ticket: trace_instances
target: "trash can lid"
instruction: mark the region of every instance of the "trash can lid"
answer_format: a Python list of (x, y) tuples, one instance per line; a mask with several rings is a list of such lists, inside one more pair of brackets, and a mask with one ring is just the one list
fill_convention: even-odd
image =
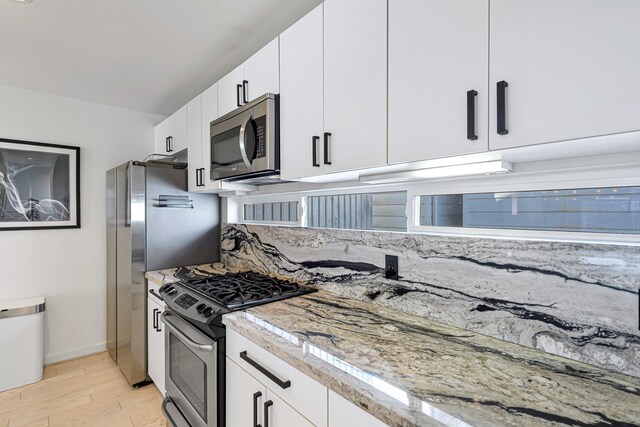
[(45, 297), (34, 297), (34, 298), (6, 301), (0, 301), (0, 319), (39, 313), (45, 311)]

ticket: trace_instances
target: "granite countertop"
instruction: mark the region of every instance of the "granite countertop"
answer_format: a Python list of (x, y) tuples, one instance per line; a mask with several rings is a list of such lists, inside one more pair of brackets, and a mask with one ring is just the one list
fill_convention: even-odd
[[(228, 314), (223, 318), (226, 326), (240, 333), (392, 426), (563, 426), (640, 426), (640, 379), (607, 371), (584, 364), (372, 304), (344, 297), (325, 291)], [(181, 278), (226, 272), (221, 264), (217, 264), (146, 273), (148, 278), (159, 284), (169, 283)]]

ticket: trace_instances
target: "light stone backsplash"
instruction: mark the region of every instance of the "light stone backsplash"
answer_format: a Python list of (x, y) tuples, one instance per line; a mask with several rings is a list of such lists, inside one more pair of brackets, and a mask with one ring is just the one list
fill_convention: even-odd
[[(631, 375), (640, 377), (640, 343), (638, 291), (640, 287), (640, 247), (632, 246), (434, 236), (419, 234), (246, 225), (227, 225), (222, 232), (222, 261), (230, 268), (246, 269), (312, 283), (339, 294), (375, 303), (462, 328)], [(384, 254), (399, 255), (400, 281), (387, 280), (384, 276)]]

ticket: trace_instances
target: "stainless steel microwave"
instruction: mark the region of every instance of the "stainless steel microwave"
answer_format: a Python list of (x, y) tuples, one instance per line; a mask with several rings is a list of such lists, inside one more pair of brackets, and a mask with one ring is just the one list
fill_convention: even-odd
[(210, 123), (211, 165), (211, 180), (245, 181), (249, 183), (259, 184), (277, 180), (279, 176), (280, 163), (279, 154), (279, 114), (278, 95), (266, 94), (257, 99), (236, 109)]

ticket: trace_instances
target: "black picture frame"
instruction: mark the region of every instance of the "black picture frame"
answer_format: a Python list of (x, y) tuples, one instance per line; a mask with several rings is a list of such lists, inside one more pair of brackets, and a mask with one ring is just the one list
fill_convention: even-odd
[[(0, 231), (55, 229), (81, 228), (80, 153), (80, 147), (76, 146), (0, 138)], [(38, 180), (43, 188), (42, 181), (50, 186), (49, 193), (52, 197), (42, 201), (29, 197), (25, 203), (24, 195), (20, 195), (19, 187), (26, 188), (33, 192), (35, 183), (22, 176), (20, 184), (13, 180), (13, 175), (32, 168), (41, 170), (47, 168), (37, 158), (50, 160), (55, 159), (51, 168), (49, 180), (47, 181), (47, 171), (41, 172)], [(54, 189), (63, 193), (62, 201), (53, 197)], [(14, 165), (9, 164), (7, 157), (14, 157)], [(24, 165), (30, 159), (34, 159), (34, 165)], [(21, 170), (15, 169), (20, 162)], [(47, 217), (41, 219), (40, 214)]]

